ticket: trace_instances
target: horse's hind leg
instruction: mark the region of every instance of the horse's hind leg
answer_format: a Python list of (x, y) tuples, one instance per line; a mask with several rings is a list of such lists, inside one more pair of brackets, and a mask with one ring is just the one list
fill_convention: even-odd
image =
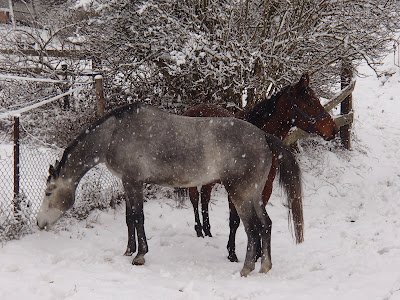
[(261, 264), (260, 273), (266, 273), (272, 268), (271, 253), (271, 238), (272, 222), (265, 209), (263, 205), (255, 206), (260, 225), (259, 230), (259, 237), (261, 237)]
[(189, 188), (189, 197), (193, 207), (194, 211), (195, 221), (195, 225), (194, 227), (198, 237), (204, 237), (203, 232), (202, 226), (200, 221), (199, 212), (199, 193), (197, 187), (193, 187)]
[(148, 247), (144, 227), (143, 199), (143, 185), (140, 183), (130, 181), (123, 178), (123, 184), (127, 197), (127, 201), (129, 202), (131, 215), (131, 223), (132, 221), (136, 230), (138, 242), (138, 252), (135, 258), (133, 259), (132, 264), (137, 265), (143, 265), (145, 262), (144, 256), (148, 251)]
[(126, 221), (128, 232), (128, 242), (126, 251), (123, 255), (128, 256), (134, 255), (132, 254), (136, 252), (136, 236), (135, 225), (132, 210), (132, 206), (129, 199), (128, 195), (124, 198), (126, 198)]
[(240, 219), (236, 209), (231, 200), (231, 198), (228, 194), (229, 209), (230, 213), (229, 219), (229, 223), (230, 231), (229, 238), (227, 246), (228, 254), (228, 259), (232, 262), (238, 262), (238, 260), (237, 256), (235, 252), (235, 239), (237, 230), (240, 224)]
[(254, 210), (255, 209), (248, 208), (241, 211), (243, 212), (238, 211), (243, 223), (248, 239), (247, 250), (244, 265), (239, 275), (246, 277), (250, 272), (254, 270), (255, 266), (256, 258), (256, 251), (257, 243), (259, 236), (260, 223)]
[(211, 196), (212, 189), (214, 185), (213, 184), (210, 184), (202, 186), (201, 191), (201, 204), (202, 208), (203, 228), (204, 234), (207, 236), (212, 237), (212, 235), (210, 231), (209, 212), (209, 204)]
[[(273, 183), (274, 179), (276, 175), (276, 160), (273, 160), (272, 166), (270, 171), (268, 175), (268, 178), (262, 193), (262, 198), (264, 207), (266, 206), (269, 200), (272, 193)], [(257, 246), (257, 255), (256, 259), (262, 257), (262, 249), (261, 236), (260, 234)]]

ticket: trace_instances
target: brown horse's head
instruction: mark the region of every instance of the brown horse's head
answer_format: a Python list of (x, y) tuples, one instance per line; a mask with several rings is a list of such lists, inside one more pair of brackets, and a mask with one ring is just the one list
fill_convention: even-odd
[(309, 85), (310, 80), (308, 74), (303, 74), (298, 83), (289, 88), (289, 97), (292, 104), (292, 124), (300, 128), (309, 133), (315, 133), (327, 140), (333, 139), (338, 131), (338, 127), (330, 115), (321, 104), (319, 99)]

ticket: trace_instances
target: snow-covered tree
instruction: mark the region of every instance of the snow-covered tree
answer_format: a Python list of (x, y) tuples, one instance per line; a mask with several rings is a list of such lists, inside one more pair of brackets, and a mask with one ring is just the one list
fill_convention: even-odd
[[(62, 93), (74, 83), (76, 76), (85, 66), (90, 64), (90, 57), (86, 58), (84, 54), (80, 52), (80, 37), (75, 33), (79, 20), (79, 16), (65, 4), (54, 5), (56, 1), (47, 2), (47, 10), (42, 5), (40, 9), (32, 10), (30, 6), (31, 2), (27, 3), (27, 11), (22, 22), (17, 19), (17, 24), (15, 28), (9, 24), (0, 24), (0, 74), (5, 75), (12, 75), (7, 80), (1, 79), (0, 84), (0, 110), (14, 110), (44, 100)], [(70, 111), (63, 110), (63, 103), (53, 103), (29, 113), (21, 122), (27, 131), (33, 133), (45, 141), (65, 146), (69, 141), (54, 132), (71, 132), (71, 136), (77, 135), (81, 129), (94, 115), (94, 110), (89, 103), (90, 95), (94, 95), (91, 84), (87, 89), (75, 94), (70, 99)], [(65, 79), (66, 73), (61, 69), (64, 64), (68, 67), (68, 83), (55, 83), (13, 80), (12, 74), (30, 78), (37, 77), (55, 80)], [(10, 128), (11, 120), (4, 119), (0, 121), (0, 128)], [(85, 21), (88, 16), (85, 12)], [(51, 134), (48, 129), (52, 128)]]
[(157, 104), (180, 103), (191, 105), (199, 102), (232, 103), (240, 104), (243, 91), (247, 91), (248, 99), (251, 104), (265, 97), (275, 89), (295, 81), (305, 70), (311, 73), (318, 89), (328, 93), (337, 82), (342, 60), (350, 60), (356, 63), (363, 60), (376, 70), (382, 56), (388, 53), (394, 33), (399, 27), (399, 6), (396, 0), (385, 0), (307, 0), (277, 1), (273, 0), (175, 1), (170, 0), (156, 1), (99, 1), (85, 8), (98, 14), (81, 27), (82, 33), (87, 39), (87, 46), (93, 51), (98, 51), (104, 65), (110, 68), (112, 90), (116, 95), (134, 99), (149, 99)]
[[(84, 1), (70, 1), (68, 5), (52, 5), (53, 11), (60, 12), (57, 19), (48, 14), (46, 28), (52, 40), (57, 39), (58, 46), (67, 50), (75, 46), (77, 41), (86, 58), (95, 62), (97, 67), (102, 67), (107, 83), (106, 92), (111, 104), (120, 104), (127, 101), (147, 100), (157, 105), (180, 108), (202, 102), (210, 102), (222, 104), (233, 102), (240, 105), (243, 93), (247, 93), (248, 104), (252, 105), (278, 89), (297, 80), (302, 73), (307, 71), (312, 74), (312, 82), (322, 95), (327, 96), (338, 83), (342, 61), (352, 61), (354, 67), (361, 61), (365, 61), (376, 70), (383, 55), (388, 53), (396, 30), (400, 28), (398, 0), (290, 0), (286, 1), (268, 0), (225, 0), (221, 1), (193, 0), (176, 1), (172, 0), (102, 0)], [(43, 55), (28, 63), (50, 71), (56, 65), (48, 61), (49, 37), (44, 38), (30, 32), (28, 40), (33, 40)], [(68, 63), (72, 65), (83, 62), (72, 58)]]

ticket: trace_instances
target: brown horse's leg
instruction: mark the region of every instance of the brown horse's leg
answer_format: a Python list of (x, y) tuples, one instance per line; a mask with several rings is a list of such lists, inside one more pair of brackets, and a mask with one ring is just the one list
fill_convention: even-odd
[(274, 179), (275, 179), (277, 171), (277, 161), (275, 157), (275, 155), (273, 155), (272, 163), (270, 171), (264, 188), (262, 193), (262, 197), (264, 206), (266, 206), (269, 200), (272, 193)]
[(206, 185), (202, 186), (201, 191), (201, 204), (202, 208), (203, 228), (204, 234), (207, 236), (212, 237), (212, 235), (210, 231), (209, 214), (208, 209), (211, 196), (211, 192), (214, 185), (212, 184), (208, 184), (210, 185)]
[(236, 233), (240, 223), (240, 219), (236, 209), (234, 205), (231, 200), (230, 196), (228, 194), (229, 209), (230, 213), (229, 222), (230, 231), (229, 238), (227, 246), (228, 252), (228, 259), (232, 262), (238, 262), (238, 260), (237, 256), (235, 252), (235, 239)]
[(199, 216), (199, 207), (198, 209), (199, 203), (199, 193), (197, 187), (193, 187), (189, 188), (189, 194), (190, 200), (193, 206), (195, 219), (195, 225), (194, 227), (198, 237), (204, 237), (202, 230), (202, 227)]

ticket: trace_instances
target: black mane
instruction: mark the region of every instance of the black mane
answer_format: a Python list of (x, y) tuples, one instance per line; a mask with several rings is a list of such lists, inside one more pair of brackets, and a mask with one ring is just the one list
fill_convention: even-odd
[(91, 124), (76, 137), (67, 147), (64, 151), (61, 160), (54, 166), (56, 174), (54, 175), (58, 176), (62, 167), (64, 167), (68, 158), (70, 154), (76, 147), (80, 143), (85, 140), (87, 135), (101, 124), (107, 120), (114, 115), (117, 119), (121, 118), (122, 114), (127, 111), (135, 111), (142, 103), (132, 103), (134, 104), (129, 104), (121, 106), (115, 109), (93, 123)]
[(271, 96), (271, 97), (261, 101), (250, 110), (247, 115), (246, 120), (247, 121), (252, 124), (260, 128), (265, 122), (268, 118), (275, 113), (276, 107), (277, 102), (282, 95), (283, 94), (288, 90), (290, 86), (287, 86), (277, 93)]

